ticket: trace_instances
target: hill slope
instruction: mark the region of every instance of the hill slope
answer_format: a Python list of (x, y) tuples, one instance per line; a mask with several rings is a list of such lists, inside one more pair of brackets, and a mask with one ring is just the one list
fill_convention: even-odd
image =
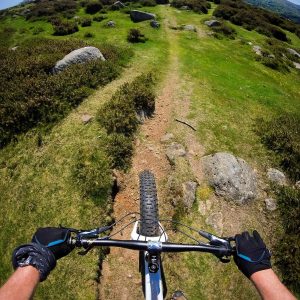
[(284, 17), (293, 21), (297, 23), (300, 23), (300, 6), (290, 2), (286, 0), (245, 0), (247, 3), (276, 12), (277, 13)]

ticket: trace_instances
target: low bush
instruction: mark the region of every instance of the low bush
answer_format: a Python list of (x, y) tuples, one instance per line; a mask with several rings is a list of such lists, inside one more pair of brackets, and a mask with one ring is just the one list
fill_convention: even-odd
[(79, 29), (77, 23), (73, 21), (68, 21), (61, 20), (55, 22), (57, 23), (53, 24), (54, 33), (53, 34), (58, 36), (62, 36), (72, 34), (78, 31)]
[(278, 157), (280, 166), (287, 172), (290, 178), (296, 181), (300, 179), (300, 117), (297, 115), (287, 113), (279, 117), (275, 118), (270, 121), (266, 121), (262, 119), (258, 120), (256, 130), (260, 137), (263, 144), (270, 150), (276, 153), (277, 157)]
[(85, 42), (73, 40), (53, 40), (35, 39), (27, 42), (19, 47), (18, 51), (7, 51), (7, 48), (0, 48), (0, 61), (1, 65), (0, 74), (0, 146), (1, 148), (19, 133), (24, 132), (37, 125), (49, 126), (61, 118), (71, 109), (76, 106), (87, 96), (91, 93), (92, 89), (100, 85), (104, 85), (116, 78), (120, 71), (122, 65), (124, 65), (131, 53), (125, 49), (117, 48), (111, 45), (103, 45), (99, 48), (107, 60), (105, 62), (99, 61), (93, 61), (86, 64), (71, 66), (60, 73), (51, 76), (51, 71), (56, 62), (73, 50), (86, 46)]
[(36, 27), (34, 28), (32, 33), (34, 34), (32, 35), (39, 35), (37, 34), (41, 33), (45, 31), (42, 27)]
[(236, 30), (233, 28), (223, 23), (219, 26), (216, 26), (212, 27), (212, 30), (216, 33), (216, 37), (218, 38), (222, 38), (222, 36), (225, 36), (231, 39), (235, 39), (236, 35)]
[(13, 36), (16, 31), (14, 28), (10, 27), (4, 27), (0, 32), (0, 47), (8, 47), (10, 44), (11, 40)]
[(208, 13), (208, 9), (211, 7), (210, 3), (205, 0), (173, 0), (171, 4), (173, 6), (177, 8), (181, 8), (182, 6), (186, 6), (190, 8), (192, 10), (198, 13), (202, 13), (206, 14)]
[(90, 18), (85, 18), (81, 20), (81, 26), (84, 27), (88, 27), (92, 25), (92, 19)]
[(111, 166), (110, 161), (103, 149), (99, 144), (95, 143), (90, 143), (83, 146), (78, 150), (76, 162), (73, 173), (76, 182), (84, 194), (90, 196), (98, 196), (107, 197), (111, 192), (112, 181)]
[(100, 11), (103, 7), (102, 3), (99, 1), (91, 1), (86, 4), (86, 8), (85, 9), (86, 13), (91, 14), (95, 14)]
[(126, 169), (128, 166), (132, 152), (132, 136), (137, 130), (140, 119), (139, 114), (143, 111), (143, 116), (147, 116), (150, 117), (153, 113), (155, 108), (154, 81), (153, 76), (150, 74), (138, 76), (132, 83), (126, 83), (120, 87), (118, 91), (113, 95), (111, 100), (104, 105), (99, 111), (97, 117), (98, 121), (106, 130), (108, 134), (109, 144), (108, 148), (109, 154), (112, 158), (114, 167)]
[(91, 38), (95, 36), (94, 34), (90, 32), (86, 32), (84, 35), (85, 38)]
[(129, 167), (132, 154), (133, 154), (133, 150), (132, 139), (122, 134), (114, 133), (113, 133), (108, 136), (107, 151), (107, 155), (111, 157), (112, 164), (112, 168), (122, 169), (125, 170)]
[(282, 187), (277, 189), (277, 202), (281, 217), (284, 230), (282, 237), (279, 239), (275, 248), (275, 263), (281, 271), (283, 276), (283, 282), (289, 286), (296, 294), (300, 294), (300, 218), (300, 189), (296, 189), (289, 187)]
[(139, 29), (130, 29), (130, 30), (127, 37), (128, 42), (134, 43), (138, 43), (140, 42), (144, 43), (146, 40), (145, 35), (141, 33)]

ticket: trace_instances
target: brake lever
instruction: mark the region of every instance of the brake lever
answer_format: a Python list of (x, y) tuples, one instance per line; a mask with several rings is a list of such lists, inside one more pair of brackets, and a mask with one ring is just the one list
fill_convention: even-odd
[(214, 235), (208, 232), (201, 230), (198, 231), (199, 235), (200, 235), (208, 240), (210, 245), (219, 246), (228, 246), (230, 242), (229, 239), (231, 238), (222, 238)]

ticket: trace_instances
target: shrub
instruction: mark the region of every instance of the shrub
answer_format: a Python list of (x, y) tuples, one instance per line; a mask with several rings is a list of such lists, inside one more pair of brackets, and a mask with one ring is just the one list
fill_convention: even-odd
[(92, 22), (92, 19), (90, 18), (86, 18), (82, 20), (81, 21), (81, 25), (82, 27), (86, 27), (91, 26)]
[(133, 139), (129, 138), (122, 134), (113, 133), (108, 136), (107, 155), (111, 156), (112, 164), (112, 168), (122, 169), (125, 170), (129, 167), (133, 151), (132, 140)]
[(231, 39), (235, 39), (236, 33), (235, 29), (229, 26), (222, 23), (220, 26), (216, 26), (212, 27), (212, 30), (217, 34), (216, 37), (220, 38), (221, 36), (225, 36)]
[(183, 6), (187, 6), (192, 10), (198, 13), (202, 13), (207, 14), (208, 12), (208, 8), (210, 8), (210, 3), (209, 3), (205, 0), (173, 0), (171, 4), (173, 6), (177, 8), (181, 8)]
[(110, 165), (110, 161), (100, 145), (95, 143), (91, 143), (81, 147), (78, 151), (77, 156), (77, 162), (74, 168), (73, 174), (77, 184), (81, 189), (84, 194), (91, 196), (101, 196), (106, 197), (110, 194), (112, 183), (112, 177)]
[(138, 76), (132, 83), (126, 83), (120, 87), (118, 91), (113, 95), (111, 100), (108, 102), (99, 110), (97, 118), (99, 122), (106, 130), (109, 135), (108, 138), (109, 141), (108, 152), (112, 158), (114, 167), (126, 169), (129, 164), (132, 153), (132, 137), (138, 127), (138, 115), (142, 110), (145, 116), (149, 116), (154, 112), (155, 104), (155, 96), (153, 90), (154, 83), (153, 76), (150, 74)]
[(140, 42), (144, 43), (146, 40), (145, 35), (141, 33), (139, 29), (130, 29), (130, 30), (127, 37), (128, 42), (134, 43), (138, 43)]
[(59, 21), (54, 25), (53, 26), (54, 32), (53, 34), (58, 36), (62, 36), (72, 34), (78, 31), (79, 29), (77, 23), (73, 21), (61, 21), (63, 20)]
[(7, 48), (0, 48), (0, 127), (0, 148), (5, 145), (19, 133), (24, 132), (38, 124), (45, 126), (49, 126), (62, 117), (71, 109), (76, 106), (87, 96), (91, 93), (91, 89), (99, 85), (105, 85), (116, 77), (120, 71), (120, 65), (126, 62), (131, 53), (125, 49), (120, 48), (110, 45), (102, 45), (100, 49), (107, 60), (105, 62), (99, 61), (92, 61), (86, 64), (71, 66), (58, 74), (50, 75), (52, 68), (57, 61), (73, 50), (86, 46), (85, 42), (73, 40), (54, 40), (34, 39), (22, 44), (17, 51), (7, 51)]
[(157, 5), (155, 4), (157, 4), (155, 0), (140, 0), (139, 2), (143, 5), (141, 6), (145, 6), (152, 7)]
[(84, 35), (85, 38), (91, 38), (95, 36), (94, 34), (90, 32), (86, 32)]
[(278, 266), (282, 273), (284, 283), (288, 285), (295, 293), (300, 293), (300, 236), (299, 232), (300, 224), (300, 189), (296, 189), (289, 187), (282, 187), (277, 190), (277, 201), (284, 229), (283, 236), (279, 239), (275, 248), (275, 264)]
[(260, 136), (263, 144), (270, 150), (275, 152), (279, 159), (280, 166), (287, 172), (290, 178), (296, 181), (300, 179), (300, 117), (297, 115), (289, 114), (285, 113), (287, 114), (281, 116), (270, 121), (266, 121), (260, 118), (257, 122), (257, 132)]
[(91, 1), (86, 4), (86, 10), (85, 8), (86, 13), (90, 14), (94, 14), (100, 11), (103, 7), (102, 3), (99, 1)]

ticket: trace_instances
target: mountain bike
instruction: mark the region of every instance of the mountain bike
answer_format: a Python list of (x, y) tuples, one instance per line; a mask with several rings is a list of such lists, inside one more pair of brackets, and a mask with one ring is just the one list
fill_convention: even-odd
[[(111, 225), (97, 228), (90, 230), (84, 230), (70, 229), (73, 233), (69, 241), (69, 243), (77, 247), (83, 247), (84, 251), (78, 253), (84, 255), (95, 246), (120, 247), (140, 251), (139, 258), (139, 269), (141, 273), (143, 281), (143, 291), (146, 300), (162, 300), (166, 292), (166, 286), (164, 278), (161, 256), (162, 252), (181, 252), (194, 251), (210, 253), (218, 257), (220, 261), (225, 263), (230, 261), (230, 256), (235, 253), (235, 247), (231, 243), (235, 239), (231, 237), (218, 237), (212, 234), (202, 230), (198, 230), (176, 221), (170, 220), (159, 219), (158, 214), (158, 203), (156, 187), (154, 175), (150, 171), (146, 170), (139, 174), (140, 184), (140, 213), (129, 213), (116, 222)], [(207, 239), (209, 243), (205, 243), (180, 230), (178, 231), (195, 240), (193, 244), (172, 243), (168, 242), (168, 236), (161, 223), (163, 222), (170, 222), (174, 224), (196, 232), (201, 236)], [(105, 232), (110, 231), (113, 227), (122, 222), (132, 214), (139, 215), (139, 219), (131, 221), (116, 232), (110, 235), (103, 235)], [(111, 238), (133, 224), (133, 229), (131, 235), (131, 240), (123, 240), (113, 239)]]

